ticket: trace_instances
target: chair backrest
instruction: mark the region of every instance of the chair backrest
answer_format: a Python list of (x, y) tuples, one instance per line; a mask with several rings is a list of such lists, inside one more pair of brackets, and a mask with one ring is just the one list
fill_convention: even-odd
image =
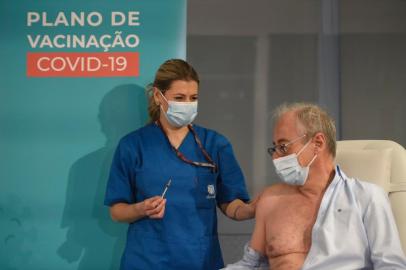
[(399, 144), (395, 142), (386, 140), (350, 140), (346, 141), (337, 141), (337, 149), (336, 162), (348, 176), (357, 178), (377, 184), (383, 188), (388, 192), (392, 208), (399, 232), (403, 250), (406, 251), (406, 159), (406, 150)]

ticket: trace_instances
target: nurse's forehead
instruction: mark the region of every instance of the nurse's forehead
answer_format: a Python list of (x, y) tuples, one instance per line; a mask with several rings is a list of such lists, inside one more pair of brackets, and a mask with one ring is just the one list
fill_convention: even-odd
[(186, 81), (180, 80), (176, 80), (172, 82), (168, 90), (169, 92), (174, 93), (185, 93), (183, 94), (189, 93), (187, 94), (193, 93), (197, 93), (198, 89), (198, 85), (197, 82), (193, 81)]

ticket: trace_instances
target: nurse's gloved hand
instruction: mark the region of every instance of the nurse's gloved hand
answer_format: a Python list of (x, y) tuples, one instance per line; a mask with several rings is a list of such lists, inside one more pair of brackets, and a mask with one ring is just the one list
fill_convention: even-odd
[(251, 202), (247, 203), (245, 203), (239, 199), (237, 199), (231, 202), (224, 206), (220, 206), (227, 216), (235, 220), (244, 220), (251, 219), (255, 217), (256, 209), (257, 204), (260, 199), (262, 193), (259, 193)]
[(166, 199), (165, 199), (160, 196), (154, 196), (143, 201), (142, 203), (142, 207), (145, 215), (153, 219), (159, 219), (163, 218), (165, 211)]
[(257, 194), (254, 199), (244, 206), (240, 211), (244, 213), (240, 213), (248, 219), (254, 218), (255, 216), (256, 211), (256, 207), (260, 198), (262, 194), (262, 192), (258, 194)]

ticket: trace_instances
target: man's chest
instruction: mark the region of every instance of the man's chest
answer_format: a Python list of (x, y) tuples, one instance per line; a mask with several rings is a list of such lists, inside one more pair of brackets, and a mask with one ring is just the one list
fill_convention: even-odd
[(277, 205), (272, 206), (272, 208), (266, 220), (266, 230), (267, 250), (268, 256), (278, 256), (290, 253), (299, 252), (307, 253), (311, 245), (312, 228), (316, 220), (319, 207), (319, 202), (316, 200), (309, 200), (296, 195), (295, 197), (278, 200)]

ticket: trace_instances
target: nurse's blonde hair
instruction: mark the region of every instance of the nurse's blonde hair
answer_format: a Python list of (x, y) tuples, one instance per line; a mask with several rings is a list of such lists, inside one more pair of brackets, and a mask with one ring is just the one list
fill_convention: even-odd
[(199, 78), (197, 73), (193, 67), (188, 63), (181, 59), (171, 59), (164, 62), (158, 69), (155, 75), (154, 82), (147, 87), (147, 92), (149, 101), (148, 108), (149, 117), (151, 122), (157, 121), (160, 116), (160, 108), (159, 104), (156, 104), (154, 98), (154, 87), (161, 91), (163, 94), (170, 88), (172, 83), (177, 80), (188, 81), (195, 81), (199, 85)]
[(275, 109), (273, 116), (275, 124), (279, 120), (282, 115), (288, 112), (294, 112), (300, 124), (304, 127), (307, 138), (312, 138), (316, 133), (320, 132), (324, 134), (326, 138), (327, 146), (329, 152), (334, 158), (336, 154), (336, 129), (334, 121), (328, 113), (318, 105), (310, 103), (289, 103), (291, 104), (284, 103)]

